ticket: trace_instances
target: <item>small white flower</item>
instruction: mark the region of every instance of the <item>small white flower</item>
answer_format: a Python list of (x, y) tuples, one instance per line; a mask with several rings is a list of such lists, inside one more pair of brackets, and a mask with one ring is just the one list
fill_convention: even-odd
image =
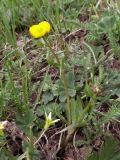
[(52, 125), (53, 125), (61, 119), (52, 120), (52, 113), (50, 112), (48, 116), (46, 112), (45, 113), (45, 122), (44, 129), (46, 130)]
[(87, 70), (91, 69), (89, 68), (91, 67), (87, 67)]
[(0, 122), (0, 136), (3, 136), (4, 134), (5, 125), (7, 121), (3, 121), (5, 122)]
[(110, 82), (106, 81), (106, 85), (107, 84)]
[(47, 117), (47, 115), (45, 111), (45, 116), (49, 119), (51, 120), (52, 118), (52, 114), (51, 111)]

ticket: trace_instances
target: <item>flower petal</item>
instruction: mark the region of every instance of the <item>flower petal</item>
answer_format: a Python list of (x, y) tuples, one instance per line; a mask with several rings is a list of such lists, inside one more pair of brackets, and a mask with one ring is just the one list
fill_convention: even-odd
[(51, 28), (49, 23), (46, 21), (42, 21), (44, 22), (40, 22), (39, 25), (41, 27), (45, 28), (47, 34), (48, 33), (49, 33)]
[(52, 120), (52, 113), (50, 112), (48, 116), (48, 119), (51, 120)]
[(31, 35), (35, 38), (39, 38), (45, 35), (46, 33), (45, 28), (41, 26), (37, 25), (34, 25), (30, 27), (29, 31)]

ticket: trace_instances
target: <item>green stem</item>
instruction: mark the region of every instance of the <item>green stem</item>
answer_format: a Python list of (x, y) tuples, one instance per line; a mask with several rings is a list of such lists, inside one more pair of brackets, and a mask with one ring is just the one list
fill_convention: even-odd
[(29, 85), (28, 87), (29, 83), (28, 85), (29, 78), (27, 77), (29, 77), (28, 72), (28, 63), (27, 58), (26, 56), (25, 70), (25, 80), (23, 80), (24, 82), (23, 81), (24, 87), (24, 100), (26, 109), (29, 109), (28, 105), (29, 93)]
[(61, 67), (61, 78), (64, 88), (67, 99), (67, 106), (66, 111), (68, 123), (69, 126), (71, 123), (71, 112), (70, 105), (71, 107), (70, 103), (70, 99), (68, 93), (67, 81), (66, 81), (64, 67), (64, 63), (62, 60)]
[(95, 7), (97, 9), (100, 4), (102, 1), (103, 0), (98, 0), (98, 1)]
[(46, 44), (46, 45), (50, 50), (55, 58), (58, 64), (60, 64), (60, 62), (58, 56), (57, 56), (52, 48), (46, 39), (45, 37), (44, 40)]
[(80, 116), (79, 114), (79, 118), (78, 121), (80, 125), (82, 121), (83, 121), (84, 117), (86, 114), (91, 112), (93, 108), (96, 97), (95, 94), (90, 100), (88, 104), (83, 111), (84, 112), (81, 112)]
[(91, 112), (92, 108), (93, 108), (93, 104), (94, 100), (95, 97), (91, 98), (91, 100), (89, 102), (89, 103), (83, 111), (82, 113), (81, 111), (81, 115), (80, 113), (77, 123), (68, 129), (68, 133), (65, 139), (63, 144), (63, 148), (64, 148), (70, 139), (72, 134), (74, 134), (75, 130), (79, 127), (84, 126), (86, 122), (84, 120), (85, 115), (90, 112)]
[(28, 157), (27, 155), (28, 159), (29, 160), (33, 160), (33, 136), (32, 127), (30, 127), (30, 139), (28, 151)]
[(95, 66), (97, 63), (97, 62), (94, 51), (93, 50), (86, 42), (83, 42), (84, 45), (90, 50), (94, 60)]

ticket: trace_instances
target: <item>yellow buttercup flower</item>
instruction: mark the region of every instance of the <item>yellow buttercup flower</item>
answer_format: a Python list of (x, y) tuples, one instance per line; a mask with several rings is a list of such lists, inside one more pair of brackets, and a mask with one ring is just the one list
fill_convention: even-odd
[(44, 22), (40, 22), (39, 25), (41, 27), (45, 28), (47, 34), (48, 33), (49, 33), (51, 28), (49, 23), (46, 21), (42, 21)]
[(44, 36), (45, 35), (50, 32), (50, 28), (51, 28), (49, 23), (46, 21), (42, 21), (44, 22), (40, 22), (39, 24), (31, 26), (29, 30), (30, 34), (35, 38), (40, 38)]
[(38, 25), (34, 25), (30, 27), (29, 31), (31, 35), (35, 38), (39, 38), (45, 35), (45, 33), (46, 33), (44, 28), (43, 28)]

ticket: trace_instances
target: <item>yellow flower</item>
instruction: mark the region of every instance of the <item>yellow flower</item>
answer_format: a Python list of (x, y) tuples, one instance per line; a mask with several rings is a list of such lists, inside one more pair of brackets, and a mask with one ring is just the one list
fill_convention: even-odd
[(50, 32), (50, 28), (51, 28), (49, 23), (46, 21), (42, 21), (44, 22), (40, 22), (39, 24), (31, 26), (29, 30), (30, 34), (35, 38), (40, 38), (44, 36), (45, 35)]
[(4, 127), (3, 123), (0, 123), (0, 136), (3, 136), (4, 134), (3, 129), (4, 131)]
[(47, 34), (48, 33), (49, 33), (51, 28), (49, 23), (46, 21), (42, 21), (44, 22), (40, 22), (39, 25), (40, 26), (44, 28), (45, 28)]
[(61, 119), (52, 120), (52, 115), (51, 111), (47, 117), (46, 111), (45, 113), (45, 122), (44, 129), (46, 130), (52, 125), (53, 125)]
[(30, 27), (29, 31), (31, 35), (35, 38), (39, 38), (45, 35), (45, 29), (41, 27), (38, 25), (34, 25)]

